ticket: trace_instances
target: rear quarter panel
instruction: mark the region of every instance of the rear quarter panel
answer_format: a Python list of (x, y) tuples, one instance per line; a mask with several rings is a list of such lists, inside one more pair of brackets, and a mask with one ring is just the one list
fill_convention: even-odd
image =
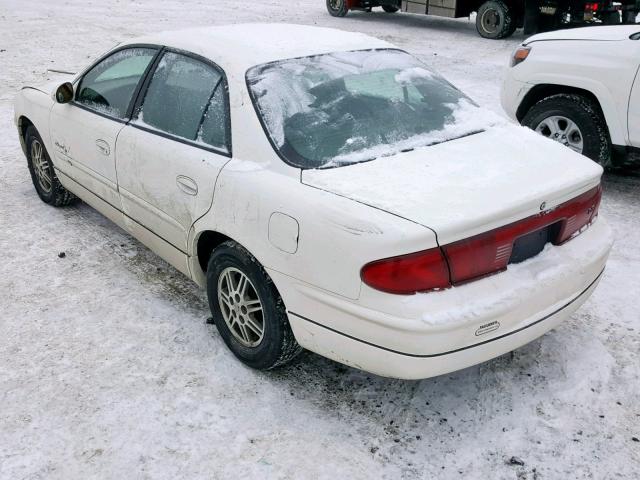
[[(429, 229), (379, 210), (321, 190), (301, 184), (298, 169), (292, 169), (292, 176), (271, 171), (250, 162), (232, 160), (218, 177), (212, 210), (195, 224), (195, 232), (213, 230), (232, 238), (249, 250), (264, 267), (336, 294), (353, 299), (359, 298), (361, 284), (360, 271), (367, 262), (437, 246), (435, 235)], [(288, 253), (275, 246), (269, 238), (269, 228), (273, 228), (272, 215), (277, 212), (295, 219), (299, 226), (297, 251)], [(194, 252), (199, 234), (195, 233), (192, 238)]]

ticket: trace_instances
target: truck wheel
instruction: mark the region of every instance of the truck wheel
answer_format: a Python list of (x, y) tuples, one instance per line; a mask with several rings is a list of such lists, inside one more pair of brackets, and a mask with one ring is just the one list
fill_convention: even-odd
[(479, 7), (476, 18), (476, 27), (478, 32), (483, 38), (494, 39), (498, 39), (505, 38), (511, 35), (515, 32), (516, 22), (510, 7), (501, 0), (488, 0)]
[(76, 197), (64, 188), (58, 179), (52, 162), (45, 148), (44, 143), (37, 130), (33, 126), (29, 126), (26, 131), (25, 140), (28, 166), (32, 181), (38, 195), (42, 201), (52, 206), (57, 207), (67, 206), (75, 201)]
[(344, 17), (348, 13), (348, 9), (346, 4), (346, 0), (326, 0), (327, 9), (330, 14), (335, 17)]
[(251, 368), (267, 370), (286, 364), (303, 350), (296, 341), (288, 321), (285, 306), (271, 279), (264, 269), (248, 251), (234, 241), (226, 241), (215, 249), (208, 262), (207, 275), (207, 291), (210, 308), (217, 328), (223, 340), (236, 357)]
[(389, 5), (383, 5), (382, 7), (385, 12), (390, 13), (394, 13), (398, 12), (399, 8), (395, 6)]
[(527, 113), (521, 123), (546, 137), (561, 143), (577, 152), (590, 158), (605, 167), (610, 166), (611, 162), (611, 143), (606, 122), (594, 101), (584, 96), (573, 94), (558, 94), (546, 98), (536, 103)]

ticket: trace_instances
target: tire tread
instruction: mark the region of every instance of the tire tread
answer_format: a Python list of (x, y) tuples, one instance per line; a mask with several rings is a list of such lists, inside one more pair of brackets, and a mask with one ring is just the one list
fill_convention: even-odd
[(207, 272), (209, 303), (219, 330), (227, 327), (218, 322), (224, 323), (223, 319), (217, 318), (216, 311), (217, 298), (214, 294), (213, 285), (218, 283), (212, 276), (216, 268), (217, 257), (219, 252), (225, 252), (247, 264), (254, 264), (257, 268), (263, 284), (271, 295), (275, 308), (275, 318), (281, 332), (281, 341), (277, 344), (278, 351), (272, 354), (270, 358), (257, 361), (248, 361), (238, 355), (223, 334), (223, 338), (229, 347), (240, 360), (252, 367), (262, 370), (271, 370), (287, 364), (303, 351), (302, 347), (297, 342), (289, 323), (285, 305), (272, 280), (264, 268), (246, 248), (231, 239), (219, 245), (210, 256)]
[[(43, 202), (55, 207), (64, 207), (72, 204), (78, 199), (75, 195), (67, 190), (61, 183), (58, 178), (55, 170), (53, 162), (47, 151), (42, 137), (34, 126), (30, 125), (26, 130), (24, 137), (27, 148), (26, 154), (30, 172), (34, 186), (39, 196)], [(50, 168), (52, 180), (52, 190), (51, 194), (47, 196), (38, 188), (37, 181), (33, 173), (33, 169), (31, 163), (30, 152), (31, 138), (35, 138), (41, 143), (45, 156)]]
[[(591, 99), (583, 95), (570, 93), (560, 93), (541, 99), (531, 107), (522, 120), (522, 124), (530, 128), (535, 129), (536, 117), (540, 117), (543, 113), (554, 110), (567, 111), (568, 115), (572, 112), (579, 111), (583, 113), (590, 119), (598, 139), (598, 143), (594, 152), (587, 151), (584, 155), (590, 158), (606, 168), (611, 166), (612, 162), (612, 150), (610, 137), (607, 125), (603, 115), (598, 105)], [(590, 135), (585, 135), (583, 131), (583, 136), (586, 140)]]
[[(507, 3), (502, 0), (489, 0), (480, 5), (477, 12), (476, 21), (476, 28), (478, 32), (483, 38), (494, 39), (502, 39), (511, 36), (515, 31), (517, 27), (515, 18), (514, 18), (512, 10)], [(504, 23), (499, 31), (492, 35), (484, 33), (484, 31), (481, 26), (481, 21), (483, 10), (487, 9), (492, 6), (500, 11), (504, 18)]]

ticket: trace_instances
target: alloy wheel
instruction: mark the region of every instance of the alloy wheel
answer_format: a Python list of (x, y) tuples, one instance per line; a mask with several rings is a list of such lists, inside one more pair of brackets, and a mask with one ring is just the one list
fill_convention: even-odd
[(264, 337), (264, 325), (263, 308), (256, 289), (248, 277), (239, 269), (232, 267), (228, 267), (219, 275), (217, 291), (220, 309), (225, 323), (237, 341), (247, 347), (255, 347), (259, 345)]
[(582, 153), (584, 147), (583, 136), (581, 131), (575, 122), (566, 117), (555, 115), (542, 120), (535, 129), (535, 131), (546, 137), (556, 141), (570, 148), (578, 153)]
[(49, 163), (46, 158), (42, 144), (38, 140), (34, 140), (31, 144), (31, 160), (34, 172), (41, 188), (46, 193), (50, 193), (52, 189), (52, 177)]

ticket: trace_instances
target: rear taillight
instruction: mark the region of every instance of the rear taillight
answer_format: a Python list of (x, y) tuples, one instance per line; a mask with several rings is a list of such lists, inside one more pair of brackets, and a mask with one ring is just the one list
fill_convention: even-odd
[(558, 228), (551, 239), (551, 243), (559, 245), (567, 241), (582, 228), (589, 224), (597, 212), (600, 202), (602, 190), (599, 186), (583, 194), (550, 210), (542, 212), (513, 223), (467, 239), (443, 246), (443, 250), (448, 261), (451, 274), (451, 281), (454, 285), (476, 279), (506, 269), (510, 259), (514, 243), (518, 238), (549, 226), (558, 224)]
[(420, 291), (427, 291), (446, 288), (450, 287), (449, 272), (444, 258), (440, 248), (434, 248), (420, 252), (376, 261), (364, 266), (361, 272), (361, 277), (364, 283), (378, 290), (389, 293), (402, 294), (411, 294)]
[(584, 8), (586, 12), (597, 12), (599, 9), (599, 3), (595, 2), (591, 2), (589, 3), (585, 3), (585, 7)]
[(579, 196), (554, 208), (484, 233), (437, 248), (415, 253), (372, 262), (364, 266), (361, 272), (362, 280), (371, 287), (388, 293), (405, 294), (443, 289), (487, 276), (505, 270), (511, 258), (515, 241), (528, 234), (553, 226), (550, 230), (550, 242), (558, 246), (569, 240), (592, 222), (597, 215), (603, 190), (598, 186)]

